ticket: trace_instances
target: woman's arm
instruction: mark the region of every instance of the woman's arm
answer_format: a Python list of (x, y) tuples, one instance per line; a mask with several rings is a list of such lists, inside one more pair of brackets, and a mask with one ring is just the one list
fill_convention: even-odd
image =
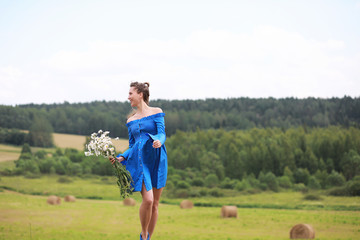
[(132, 148), (135, 142), (135, 140), (131, 132), (130, 128), (128, 128), (129, 144), (129, 148), (123, 153), (118, 155), (117, 157), (121, 157), (120, 156), (124, 157), (124, 159), (127, 159), (129, 155), (132, 150)]
[(149, 134), (150, 137), (154, 140), (153, 145), (154, 148), (158, 148), (162, 146), (165, 142), (166, 141), (165, 124), (164, 117), (158, 117), (160, 118), (155, 118), (154, 121), (156, 125), (157, 130), (157, 134), (155, 135)]

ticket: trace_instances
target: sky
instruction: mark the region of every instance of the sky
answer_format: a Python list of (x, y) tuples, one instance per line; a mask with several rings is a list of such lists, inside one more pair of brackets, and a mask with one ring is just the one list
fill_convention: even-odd
[(66, 101), (72, 103), (99, 101), (127, 101), (130, 82), (150, 82), (150, 99), (180, 99), (233, 98), (245, 97), (256, 98), (284, 98), (288, 97), (303, 98), (311, 97), (324, 98), (350, 96), (360, 98), (360, 0), (335, 1), (329, 0), (251, 0), (247, 1), (235, 0), (180, 0), (151, 0), (103, 0), (99, 1), (83, 0), (58, 1), (52, 0), (27, 0), (22, 1), (0, 0), (0, 105), (38, 104), (62, 103)]

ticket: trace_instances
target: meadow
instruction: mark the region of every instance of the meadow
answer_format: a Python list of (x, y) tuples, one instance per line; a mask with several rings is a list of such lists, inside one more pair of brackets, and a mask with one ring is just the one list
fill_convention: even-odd
[[(156, 233), (152, 238), (161, 240), (170, 239), (217, 239), (221, 240), (242, 239), (288, 239), (291, 227), (298, 223), (310, 223), (316, 231), (316, 239), (358, 239), (360, 235), (359, 213), (350, 211), (325, 211), (260, 209), (238, 208), (238, 219), (220, 219), (220, 208), (196, 207), (192, 209), (181, 209), (175, 205), (161, 204), (159, 218)], [(47, 205), (45, 196), (37, 196), (25, 195), (5, 190), (0, 193), (0, 220), (1, 226), (0, 239), (98, 239), (137, 239), (140, 230), (138, 216), (139, 201), (135, 207), (124, 206), (120, 200), (111, 201), (79, 199), (74, 203), (63, 202), (57, 206)]]
[[(139, 231), (138, 209), (141, 199), (139, 193), (135, 193), (133, 197), (138, 204), (134, 207), (123, 206), (116, 187), (111, 178), (107, 179), (95, 176), (84, 179), (76, 177), (68, 178), (73, 182), (65, 183), (58, 182), (59, 176), (55, 175), (50, 175), (35, 179), (28, 179), (22, 176), (12, 177), (1, 177), (0, 184), (2, 188), (0, 195), (0, 239), (136, 239)], [(360, 197), (337, 197), (323, 196), (323, 200), (314, 202), (303, 200), (302, 193), (292, 192), (285, 192), (279, 193), (265, 192), (260, 194), (242, 195), (230, 198), (220, 198), (210, 197), (198, 199), (190, 199), (194, 202), (203, 202), (223, 204), (229, 203), (244, 204), (245, 207), (238, 207), (238, 219), (220, 219), (220, 207), (195, 207), (191, 209), (180, 209), (178, 203), (183, 199), (162, 199), (172, 204), (161, 204), (159, 222), (154, 239), (255, 239), (288, 239), (291, 227), (298, 223), (307, 223), (312, 225), (316, 232), (316, 239), (360, 239), (360, 212), (320, 209), (315, 210), (303, 209), (287, 209), (286, 206), (321, 204), (328, 207), (335, 206), (360, 206)], [(75, 203), (62, 202), (60, 206), (51, 206), (46, 203), (47, 196), (53, 194), (63, 197), (67, 195), (74, 195), (78, 198)], [(264, 209), (261, 205), (269, 206)], [(251, 203), (252, 207), (245, 206)]]
[[(305, 200), (302, 193), (289, 191), (276, 193), (270, 192), (263, 192), (255, 194), (244, 194), (229, 192), (222, 197), (216, 197), (190, 198), (195, 204), (194, 209), (180, 209), (179, 204), (183, 199), (175, 199), (167, 198), (166, 188), (159, 208), (160, 214), (155, 234), (152, 239), (163, 240), (167, 239), (182, 240), (197, 239), (201, 240), (210, 239), (228, 240), (243, 239), (289, 239), (289, 232), (292, 226), (299, 223), (308, 223), (314, 227), (316, 239), (339, 239), (343, 240), (354, 239), (360, 239), (360, 197), (333, 197), (317, 192), (322, 198), (315, 201)], [(0, 239), (57, 239), (137, 239), (140, 231), (140, 225), (138, 217), (138, 210), (141, 199), (140, 193), (136, 193), (132, 196), (137, 202), (135, 207), (124, 206), (121, 199), (113, 177), (104, 177), (93, 175), (79, 177), (53, 175), (43, 175), (39, 178), (27, 178), (23, 176), (0, 176)], [(14, 167), (14, 160), (18, 158), (22, 148), (0, 144), (0, 170)], [(238, 206), (238, 218), (224, 219), (220, 217), (220, 206), (233, 204)], [(46, 203), (47, 196), (52, 194), (60, 196), (62, 201), (61, 205), (53, 206)], [(74, 138), (67, 138), (62, 135), (62, 145), (56, 145), (63, 148), (75, 145)], [(67, 195), (73, 195), (77, 197), (76, 203), (67, 203), (62, 198)], [(78, 138), (78, 149), (82, 149), (84, 138)], [(127, 142), (123, 139), (121, 147), (127, 148)], [(39, 150), (32, 147), (32, 151)]]
[[(60, 196), (73, 195), (79, 198), (86, 199), (119, 200), (119, 192), (115, 183), (116, 181), (114, 177), (102, 177), (94, 175), (90, 175), (83, 177), (74, 177), (54, 175), (42, 175), (40, 178), (30, 179), (23, 176), (1, 176), (0, 187), (20, 193), (34, 195), (56, 195)], [(323, 195), (319, 195), (319, 192), (313, 192), (322, 198), (318, 200), (304, 200), (305, 195), (300, 192), (289, 191), (276, 193), (269, 191), (251, 194), (240, 193), (236, 191), (228, 191), (224, 197), (212, 197), (210, 196), (198, 198), (191, 198), (196, 206), (205, 206), (220, 207), (223, 205), (236, 205), (242, 208), (268, 208), (279, 209), (328, 210), (355, 210), (360, 212), (360, 197), (339, 197)], [(163, 194), (162, 202), (171, 205), (179, 205), (183, 199), (175, 199), (167, 197), (167, 188)], [(134, 193), (132, 197), (140, 202), (141, 197), (138, 193)], [(60, 180), (65, 178), (65, 182)]]

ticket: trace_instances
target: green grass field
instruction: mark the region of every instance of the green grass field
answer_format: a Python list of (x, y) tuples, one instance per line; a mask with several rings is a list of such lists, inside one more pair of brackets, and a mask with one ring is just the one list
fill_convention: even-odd
[[(107, 177), (103, 178), (99, 176), (91, 176), (90, 178), (84, 179), (76, 177), (66, 177), (72, 181), (71, 183), (59, 183), (58, 180), (61, 177), (58, 175), (44, 175), (40, 178), (32, 179), (28, 179), (22, 176), (5, 177), (1, 177), (0, 183), (0, 187), (16, 191), (20, 193), (35, 195), (56, 195), (60, 196), (73, 195), (78, 198), (112, 200), (118, 200), (120, 196), (119, 191), (117, 187), (115, 178), (111, 177)], [(142, 197), (138, 194), (133, 194), (134, 199), (139, 199)]]
[[(119, 197), (119, 193), (111, 178), (106, 181), (100, 177), (96, 177), (84, 179), (78, 178), (70, 178), (74, 182), (68, 183), (57, 183), (59, 176), (44, 176), (38, 179), (28, 179), (21, 176), (15, 177), (1, 177), (0, 184), (4, 188), (0, 194), (0, 239), (137, 239), (140, 228), (138, 217), (138, 208), (141, 201), (139, 193), (133, 195), (137, 202), (136, 207), (124, 207)], [(252, 208), (238, 208), (238, 219), (220, 219), (220, 207), (195, 207), (191, 209), (180, 209), (177, 203), (182, 199), (165, 199), (173, 204), (161, 204), (159, 222), (153, 239), (225, 239), (288, 239), (291, 227), (298, 223), (307, 223), (313, 226), (316, 232), (316, 239), (360, 239), (360, 211), (306, 210)], [(231, 198), (212, 198), (190, 199), (195, 202), (231, 203), (274, 204), (281, 205), (313, 204), (312, 202), (302, 200), (302, 194), (294, 192), (276, 193), (271, 192), (251, 195), (241, 195)], [(100, 198), (104, 200), (79, 199), (74, 203), (63, 202), (58, 206), (51, 206), (46, 203), (46, 196), (30, 195), (21, 193), (42, 194), (48, 195), (55, 194), (62, 197), (66, 195), (74, 195), (81, 198)], [(360, 206), (360, 197), (335, 197), (323, 196), (322, 204), (329, 206), (343, 205), (348, 206)], [(10, 191), (5, 189), (12, 189), (18, 192)]]
[[(115, 182), (115, 177), (102, 177), (94, 175), (90, 175), (86, 178), (74, 177), (65, 177), (72, 181), (69, 183), (58, 183), (59, 175), (42, 175), (42, 178), (29, 179), (22, 176), (2, 177), (0, 181), (0, 187), (26, 194), (37, 195), (48, 195), (55, 194), (63, 197), (67, 195), (73, 195), (79, 198), (90, 199), (119, 200), (119, 192)], [(204, 206), (212, 204), (216, 206), (229, 205), (237, 205), (244, 208), (264, 208), (287, 209), (296, 209), (298, 208), (308, 210), (320, 209), (337, 210), (360, 210), (360, 197), (340, 197), (321, 195), (321, 200), (312, 201), (304, 200), (304, 193), (289, 191), (276, 193), (270, 192), (263, 192), (251, 195), (238, 193), (236, 196), (218, 198), (209, 196), (200, 198), (192, 198), (193, 202)], [(167, 191), (165, 187), (163, 202), (173, 205), (178, 205), (183, 199), (166, 199)], [(132, 197), (139, 201), (142, 197), (136, 192)]]
[[(360, 239), (360, 197), (334, 197), (322, 195), (320, 200), (314, 201), (303, 200), (304, 194), (297, 192), (264, 192), (257, 194), (243, 194), (230, 190), (224, 190), (225, 196), (220, 198), (212, 197), (194, 198), (190, 199), (196, 204), (203, 206), (190, 209), (180, 209), (179, 204), (183, 199), (168, 199), (166, 188), (161, 202), (168, 204), (161, 204), (159, 220), (153, 240), (188, 240), (197, 239), (201, 240), (210, 239), (220, 240), (251, 239), (289, 239), (289, 232), (292, 226), (299, 223), (308, 223), (314, 227), (316, 234), (316, 239), (344, 240), (353, 239)], [(140, 193), (136, 193), (132, 196), (137, 202), (136, 207), (129, 207), (123, 206), (114, 178), (89, 175), (85, 178), (75, 177), (66, 177), (72, 181), (68, 183), (58, 183), (59, 175), (43, 175), (39, 178), (31, 179), (21, 176), (0, 176), (0, 240), (37, 239), (85, 239), (89, 240), (114, 239), (138, 239), (140, 230), (138, 210), (141, 199)], [(14, 168), (14, 160), (18, 158), (22, 147), (0, 145), (0, 170)], [(57, 144), (62, 147), (82, 148), (84, 137), (57, 135)], [(47, 196), (52, 194), (60, 196), (73, 195), (77, 197), (77, 201), (73, 203), (62, 202), (60, 206), (53, 206), (46, 203)], [(238, 219), (224, 219), (220, 218), (221, 205), (238, 205)], [(119, 142), (119, 148), (127, 148), (127, 141), (123, 140)], [(202, 207), (210, 204), (214, 207)], [(56, 149), (47, 149), (48, 152)], [(38, 147), (31, 150), (37, 151)]]
[[(238, 239), (288, 239), (291, 227), (298, 223), (310, 223), (316, 231), (316, 239), (360, 239), (359, 212), (343, 211), (326, 211), (255, 209), (238, 208), (238, 219), (220, 219), (220, 208), (196, 207), (192, 209), (181, 209), (177, 206), (161, 204), (160, 209), (160, 215), (155, 234), (152, 239), (165, 240), (172, 239), (177, 240), (184, 239), (217, 239), (221, 240)], [(26, 195), (6, 191), (0, 192), (0, 239), (60, 239), (97, 239), (137, 239), (140, 231), (140, 226), (138, 218), (138, 204), (134, 207), (124, 207), (121, 201), (86, 200), (79, 198), (74, 204), (62, 201), (61, 205), (55, 206), (46, 204), (46, 197)]]

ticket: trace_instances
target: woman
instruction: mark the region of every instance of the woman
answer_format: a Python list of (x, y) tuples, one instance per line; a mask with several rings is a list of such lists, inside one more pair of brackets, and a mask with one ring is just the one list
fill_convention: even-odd
[[(159, 200), (167, 179), (167, 155), (164, 143), (166, 138), (164, 119), (165, 115), (160, 108), (149, 107), (149, 83), (145, 83), (131, 82), (128, 99), (130, 101), (131, 107), (136, 108), (127, 120), (127, 124), (129, 137), (129, 149), (122, 154), (119, 154), (116, 159), (123, 164), (132, 176), (134, 192), (140, 191), (142, 196), (142, 202), (139, 211), (140, 219), (142, 230), (140, 234), (140, 240), (148, 240), (153, 234), (158, 216), (158, 210)], [(111, 163), (115, 163), (115, 158), (110, 158)]]

